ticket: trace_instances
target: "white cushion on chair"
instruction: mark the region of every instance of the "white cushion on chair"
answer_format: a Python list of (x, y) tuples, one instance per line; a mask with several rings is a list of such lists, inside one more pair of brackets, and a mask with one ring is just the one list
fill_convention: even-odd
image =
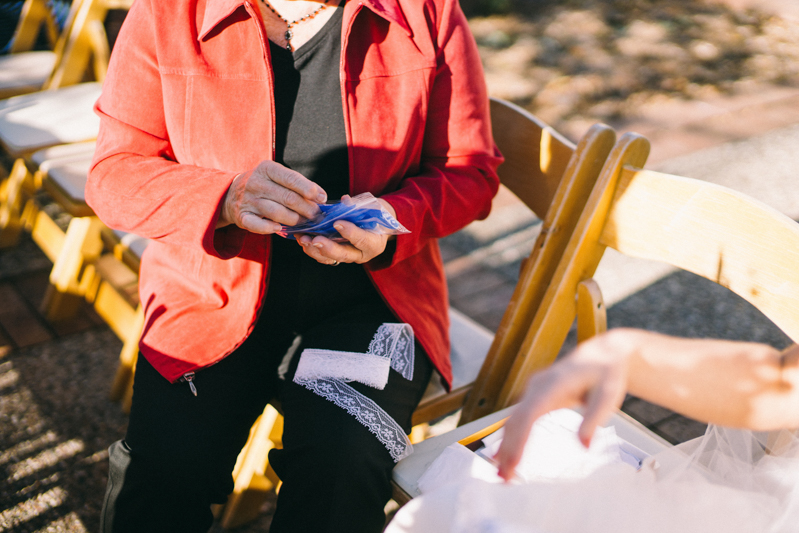
[(85, 203), (85, 188), (89, 169), (91, 162), (91, 157), (75, 160), (69, 160), (54, 164), (48, 168), (48, 178), (53, 182), (74, 202), (78, 202)]
[(133, 234), (118, 230), (113, 230), (114, 234), (119, 238), (120, 242), (130, 250), (136, 257), (141, 258), (144, 251), (150, 242), (150, 239)]
[(0, 90), (32, 87), (39, 90), (47, 80), (55, 65), (56, 55), (53, 51), (33, 51), (7, 55), (0, 57)]
[(88, 141), (54, 146), (36, 151), (31, 157), (32, 162), (41, 170), (45, 172), (54, 165), (60, 163), (78, 159), (92, 159), (96, 146), (96, 141)]
[(48, 146), (92, 140), (97, 136), (99, 129), (99, 118), (93, 113), (93, 105), (100, 96), (101, 84), (97, 82), (91, 82), (74, 85), (51, 91), (43, 91), (14, 97), (0, 101), (0, 140), (14, 156), (34, 151)]
[[(450, 308), (450, 332), (451, 347), (450, 356), (453, 374), (452, 391), (474, 382), (478, 375), (493, 341), (494, 335), (486, 328), (455, 309)], [(434, 372), (422, 399), (424, 401), (446, 394), (438, 374)]]

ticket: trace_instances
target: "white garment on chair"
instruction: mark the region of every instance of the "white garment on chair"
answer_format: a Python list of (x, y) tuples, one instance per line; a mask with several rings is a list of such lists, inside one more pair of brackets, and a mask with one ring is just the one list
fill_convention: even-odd
[(463, 483), (447, 485), (413, 500), (397, 513), (385, 533), (675, 533), (792, 533), (799, 530), (799, 443), (795, 432), (784, 431), (765, 434), (710, 426), (704, 436), (650, 457), (639, 471), (622, 464), (607, 465), (580, 480), (558, 480), (517, 485), (495, 484), (473, 479)]

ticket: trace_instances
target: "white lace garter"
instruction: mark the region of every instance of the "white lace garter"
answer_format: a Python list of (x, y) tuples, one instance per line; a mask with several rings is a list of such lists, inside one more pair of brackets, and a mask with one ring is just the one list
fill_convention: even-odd
[(387, 449), (396, 463), (412, 452), (412, 446), (401, 426), (373, 401), (349, 386), (345, 382), (356, 381), (381, 390), (386, 386), (390, 367), (409, 380), (413, 380), (414, 340), (412, 328), (406, 323), (384, 323), (378, 329), (366, 353), (361, 353), (316, 349), (303, 349), (294, 378), (295, 382), (344, 409), (372, 432)]

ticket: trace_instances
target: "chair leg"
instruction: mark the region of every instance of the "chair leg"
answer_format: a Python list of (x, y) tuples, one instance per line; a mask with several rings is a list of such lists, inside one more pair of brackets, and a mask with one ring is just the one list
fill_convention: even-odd
[(224, 508), (221, 520), (222, 527), (228, 529), (240, 526), (256, 519), (269, 492), (276, 488), (279, 481), (273, 471), (268, 466), (267, 453), (273, 448), (281, 446), (283, 419), (274, 407), (268, 404), (263, 413), (252, 427), (248, 441), (239, 456), (234, 472), (235, 486)]
[(42, 312), (49, 321), (57, 321), (73, 317), (81, 301), (84, 297), (84, 291), (89, 282), (83, 277), (93, 274), (93, 269), (86, 269), (87, 265), (96, 260), (102, 251), (102, 241), (100, 235), (102, 224), (96, 217), (76, 217), (71, 220), (62, 245), (50, 274), (50, 282), (43, 302), (41, 306)]
[(132, 366), (130, 368), (130, 376), (127, 382), (123, 397), (122, 396), (121, 406), (123, 413), (128, 414), (130, 413), (132, 404), (133, 390), (135, 370), (137, 361), (137, 356), (133, 362)]
[(138, 351), (139, 340), (144, 323), (144, 314), (143, 309), (140, 304), (136, 311), (136, 317), (124, 342), (120, 355), (120, 361), (109, 396), (112, 401), (116, 401), (123, 400), (123, 411), (127, 403), (129, 411), (129, 401), (132, 396), (132, 385)]
[(17, 159), (14, 164), (7, 180), (3, 191), (4, 200), (0, 204), (0, 249), (15, 246), (18, 242), (23, 225), (21, 214), (24, 203), (23, 199), (26, 182), (32, 180), (32, 175), (29, 171), (23, 159)]

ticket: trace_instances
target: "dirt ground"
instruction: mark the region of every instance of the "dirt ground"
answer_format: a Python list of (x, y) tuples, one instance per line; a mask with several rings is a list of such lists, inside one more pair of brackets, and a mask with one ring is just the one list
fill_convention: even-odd
[(649, 108), (674, 102), (711, 98), (718, 95), (735, 96), (762, 90), (763, 85), (796, 86), (799, 81), (799, 24), (755, 9), (733, 9), (726, 4), (693, 0), (472, 0), (463, 3), (465, 11), (479, 14), (491, 9), (500, 14), (470, 17), (470, 24), (479, 46), (491, 95), (515, 101), (575, 140), (593, 123), (600, 121), (621, 128)]

